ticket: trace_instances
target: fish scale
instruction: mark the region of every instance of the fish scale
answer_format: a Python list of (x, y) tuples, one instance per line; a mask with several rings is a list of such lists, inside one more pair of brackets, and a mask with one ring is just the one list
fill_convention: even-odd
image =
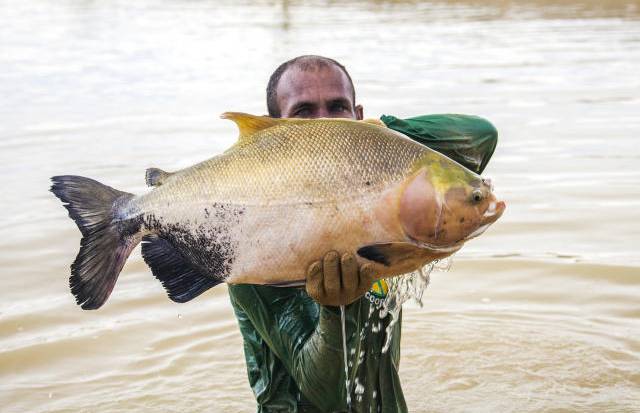
[(285, 203), (321, 202), (336, 199), (336, 195), (345, 196), (367, 193), (397, 182), (403, 178), (412, 162), (420, 156), (424, 147), (407, 139), (388, 129), (381, 131), (373, 125), (363, 124), (352, 133), (348, 134), (344, 131), (344, 121), (327, 120), (304, 125), (278, 126), (258, 132), (252, 145), (230, 149), (222, 155), (208, 160), (175, 174), (156, 190), (136, 201), (143, 207), (155, 208), (155, 197), (163, 198), (163, 193), (170, 192), (175, 199), (177, 193), (186, 202), (206, 196), (213, 200), (223, 200), (230, 203), (251, 204), (268, 202)]

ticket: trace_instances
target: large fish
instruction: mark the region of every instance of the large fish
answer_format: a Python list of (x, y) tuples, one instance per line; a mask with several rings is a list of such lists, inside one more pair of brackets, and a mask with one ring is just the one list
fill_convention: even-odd
[(173, 174), (154, 168), (147, 170), (146, 181), (154, 190), (139, 196), (116, 190), (91, 179), (77, 176), (55, 176), (51, 190), (62, 201), (82, 233), (80, 250), (71, 268), (70, 284), (72, 292), (83, 309), (96, 309), (106, 301), (126, 260), (134, 247), (142, 241), (142, 255), (154, 274), (162, 283), (171, 299), (184, 303), (221, 282), (279, 285), (303, 285), (307, 267), (330, 250), (356, 253), (359, 263), (372, 263), (382, 278), (415, 270), (433, 260), (450, 255), (500, 217), (506, 205), (496, 200), (490, 183), (452, 160), (385, 127), (380, 122), (337, 119), (294, 120), (260, 117), (238, 113), (226, 113), (223, 117), (235, 121), (240, 131), (239, 141), (224, 153)]

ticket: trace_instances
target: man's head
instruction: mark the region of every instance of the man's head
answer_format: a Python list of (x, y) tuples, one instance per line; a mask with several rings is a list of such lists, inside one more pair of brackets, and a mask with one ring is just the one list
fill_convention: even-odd
[(320, 56), (307, 55), (294, 58), (280, 65), (271, 76), (267, 88), (267, 104), (269, 116), (274, 117), (290, 118), (294, 117), (303, 118), (345, 118), (362, 119), (363, 115), (362, 105), (355, 105), (355, 91), (352, 80), (345, 68), (335, 60)]

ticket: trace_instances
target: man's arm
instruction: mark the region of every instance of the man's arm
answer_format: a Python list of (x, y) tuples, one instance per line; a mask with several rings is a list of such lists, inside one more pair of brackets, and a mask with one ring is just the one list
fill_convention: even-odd
[[(301, 289), (250, 285), (229, 285), (229, 291), (233, 306), (248, 320), (258, 336), (252, 338), (243, 332), (244, 339), (254, 342), (263, 341), (282, 364), (304, 396), (322, 411), (330, 411), (342, 409), (346, 400), (340, 313), (339, 308), (319, 305)], [(356, 302), (346, 307), (346, 330), (349, 335), (347, 339), (349, 348), (353, 348), (357, 337), (355, 333), (360, 327), (357, 322), (360, 303)], [(265, 367), (252, 360), (250, 367), (262, 371)], [(257, 397), (260, 389), (252, 384)], [(251, 381), (252, 373), (251, 368), (249, 373)], [(272, 385), (278, 384), (272, 379)]]
[(458, 162), (478, 174), (482, 173), (496, 148), (498, 135), (496, 128), (488, 120), (475, 116), (452, 114), (438, 114), (421, 116), (405, 119), (401, 119), (388, 115), (384, 115), (380, 118), (388, 127), (402, 133), (410, 138), (443, 154)]

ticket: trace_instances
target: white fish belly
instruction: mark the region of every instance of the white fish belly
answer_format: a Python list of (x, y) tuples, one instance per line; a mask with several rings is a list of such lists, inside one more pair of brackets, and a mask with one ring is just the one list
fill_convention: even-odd
[(376, 242), (393, 241), (397, 236), (383, 227), (375, 216), (375, 208), (379, 197), (371, 197), (340, 204), (329, 203), (319, 204), (302, 204), (275, 206), (252, 206), (245, 209), (241, 225), (233, 229), (238, 253), (232, 265), (230, 274), (226, 281), (231, 283), (276, 284), (304, 280), (308, 266), (313, 262), (322, 258), (328, 251), (333, 250), (341, 254), (347, 252), (355, 253), (359, 247)]
[(304, 280), (308, 266), (332, 250), (342, 254), (346, 252), (354, 253), (361, 247), (372, 243), (402, 241), (403, 235), (398, 231), (384, 226), (381, 221), (397, 221), (392, 215), (388, 194), (396, 191), (395, 186), (384, 192), (372, 192), (349, 198), (311, 202), (284, 202), (272, 201), (265, 204), (227, 203), (206, 195), (196, 200), (191, 197), (180, 198), (163, 191), (157, 191), (137, 199), (131, 209), (144, 215), (147, 233), (154, 233), (169, 241), (202, 275), (223, 280), (228, 283), (275, 284)]

